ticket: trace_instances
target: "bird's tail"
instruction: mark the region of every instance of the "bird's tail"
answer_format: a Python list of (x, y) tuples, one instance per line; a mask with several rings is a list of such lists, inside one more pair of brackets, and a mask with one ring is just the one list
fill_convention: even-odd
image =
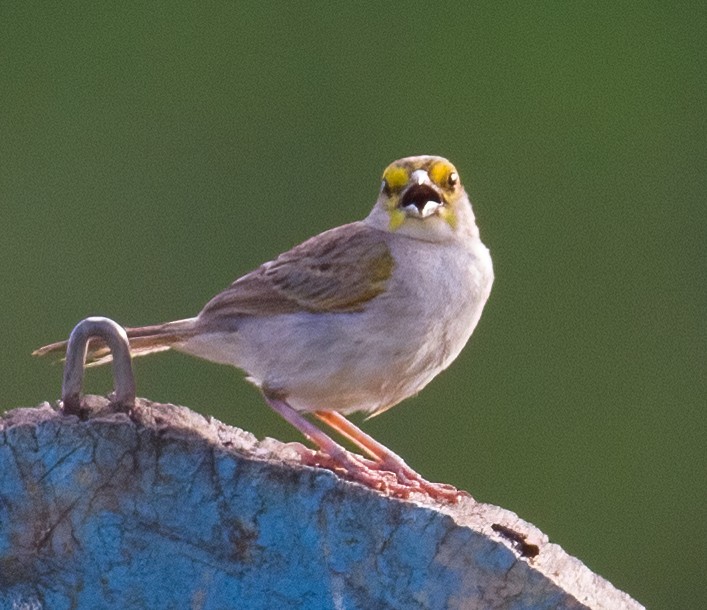
[[(196, 318), (190, 318), (162, 324), (125, 329), (129, 339), (131, 355), (137, 357), (168, 350), (194, 335), (195, 324)], [(86, 360), (89, 366), (96, 366), (108, 363), (113, 359), (106, 343), (102, 338), (94, 337), (89, 342)], [(68, 341), (60, 341), (39, 348), (32, 353), (33, 356), (43, 356), (49, 354), (63, 355), (66, 351)]]

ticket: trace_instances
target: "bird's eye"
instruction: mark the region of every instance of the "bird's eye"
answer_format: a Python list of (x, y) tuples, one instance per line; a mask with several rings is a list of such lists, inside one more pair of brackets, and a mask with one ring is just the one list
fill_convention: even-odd
[(434, 163), (433, 163), (429, 170), (429, 175), (432, 180), (438, 187), (446, 189), (455, 189), (460, 183), (459, 176), (455, 168), (450, 163), (445, 160), (440, 160)]

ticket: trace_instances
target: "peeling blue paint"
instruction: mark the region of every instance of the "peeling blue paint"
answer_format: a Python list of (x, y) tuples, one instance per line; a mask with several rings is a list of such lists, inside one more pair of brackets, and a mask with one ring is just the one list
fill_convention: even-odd
[(53, 610), (118, 608), (275, 609), (467, 608), (481, 602), (487, 593), (478, 582), (517, 570), (528, 592), (518, 600), (517, 608), (584, 607), (568, 603), (568, 596), (518, 559), (512, 550), (432, 509), (390, 499), (338, 479), (331, 473), (248, 458), (190, 430), (169, 434), (130, 422), (123, 416), (85, 422), (59, 416), (48, 408), (35, 424), (0, 427), (0, 609)]

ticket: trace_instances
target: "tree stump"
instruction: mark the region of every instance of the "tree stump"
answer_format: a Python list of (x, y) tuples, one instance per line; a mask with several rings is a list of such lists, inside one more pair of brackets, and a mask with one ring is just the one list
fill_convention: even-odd
[(251, 434), (180, 407), (139, 399), (131, 416), (113, 411), (107, 399), (88, 395), (83, 402), (89, 414), (86, 419), (65, 415), (49, 404), (9, 411), (0, 420), (0, 608), (46, 610), (119, 608), (262, 609), (419, 609), (552, 608), (637, 609), (643, 607), (549, 541), (544, 534), (509, 511), (464, 497), (457, 505), (439, 505), (423, 497), (400, 500), (343, 480), (330, 471), (302, 466), (292, 448), (271, 439), (260, 442)]

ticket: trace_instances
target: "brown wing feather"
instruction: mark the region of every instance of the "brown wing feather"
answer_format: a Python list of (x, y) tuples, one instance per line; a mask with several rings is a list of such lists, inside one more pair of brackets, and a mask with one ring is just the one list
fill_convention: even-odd
[(239, 279), (209, 302), (198, 316), (201, 324), (207, 319), (244, 315), (270, 315), (305, 311), (352, 312), (361, 310), (364, 304), (382, 292), (392, 272), (394, 262), (382, 233), (359, 222), (332, 229), (301, 244)]

